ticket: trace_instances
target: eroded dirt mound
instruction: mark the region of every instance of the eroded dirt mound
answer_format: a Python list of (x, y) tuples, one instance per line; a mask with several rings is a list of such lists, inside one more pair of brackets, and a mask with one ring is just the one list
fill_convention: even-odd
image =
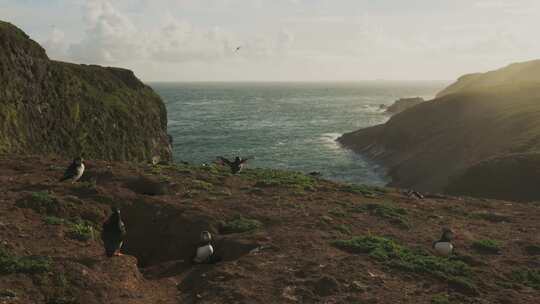
[[(115, 162), (87, 162), (88, 175), (81, 183), (56, 183), (70, 160), (38, 157), (0, 157), (0, 302), (13, 303), (451, 303), (536, 303), (540, 293), (540, 205), (434, 195), (426, 195), (425, 200), (414, 199), (393, 189), (338, 184), (292, 172), (258, 169), (245, 171), (237, 176), (230, 175), (225, 168), (182, 165), (174, 166), (154, 166)], [(128, 233), (123, 257), (105, 258), (99, 237), (99, 230), (112, 205), (121, 208)], [(211, 231), (215, 237), (215, 246), (223, 261), (214, 265), (194, 265), (191, 260), (201, 230)], [(431, 246), (443, 226), (452, 226), (459, 238), (455, 241), (457, 255), (450, 259), (433, 256)], [(132, 185), (133, 180), (156, 182), (167, 188), (165, 192), (147, 193)]]

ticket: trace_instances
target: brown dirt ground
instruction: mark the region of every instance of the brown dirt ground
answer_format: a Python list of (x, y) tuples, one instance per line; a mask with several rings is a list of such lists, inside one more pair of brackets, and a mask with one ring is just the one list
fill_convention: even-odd
[[(13, 254), (47, 256), (53, 261), (51, 270), (45, 274), (0, 274), (0, 303), (164, 303), (430, 303), (438, 295), (447, 295), (451, 303), (539, 303), (540, 291), (511, 281), (511, 272), (520, 269), (540, 270), (540, 256), (525, 250), (528, 245), (540, 245), (540, 205), (480, 199), (434, 196), (421, 200), (409, 198), (395, 188), (374, 196), (343, 191), (343, 185), (320, 179), (314, 180), (314, 188), (305, 190), (289, 185), (263, 186), (247, 171), (234, 177), (225, 171), (198, 167), (177, 167), (115, 162), (88, 161), (84, 181), (74, 184), (56, 182), (70, 161), (53, 157), (0, 156), (0, 240), (4, 248)], [(332, 246), (331, 242), (353, 236), (374, 235), (389, 237), (408, 247), (429, 249), (443, 226), (453, 227), (459, 237), (455, 242), (458, 253), (469, 258), (478, 295), (464, 294), (444, 281), (427, 274), (413, 273), (385, 266), (368, 255), (348, 253)], [(18, 207), (16, 203), (39, 191), (49, 191), (59, 207), (48, 214), (63, 218), (79, 217), (101, 226), (111, 205), (120, 205), (128, 233), (123, 256), (107, 259), (104, 255), (98, 231), (95, 239), (86, 242), (70, 239), (67, 225), (50, 225), (44, 222), (45, 213)], [(192, 265), (188, 262), (200, 231), (207, 229), (216, 234), (216, 248), (225, 261), (214, 265)], [(349, 212), (351, 207), (380, 202), (391, 202), (407, 211), (408, 229), (366, 212)], [(252, 232), (220, 234), (220, 224), (239, 215), (259, 220), (264, 226)], [(497, 254), (481, 254), (471, 248), (472, 240), (493, 239), (501, 242), (501, 252)], [(489, 214), (491, 221), (473, 214)], [(13, 297), (3, 295), (7, 289), (17, 296)], [(350, 233), (337, 228), (342, 225), (349, 227)]]

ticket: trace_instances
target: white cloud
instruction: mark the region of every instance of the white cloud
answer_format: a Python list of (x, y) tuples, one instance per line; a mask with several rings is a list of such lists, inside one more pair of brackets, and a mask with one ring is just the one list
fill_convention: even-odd
[(78, 62), (120, 66), (132, 69), (145, 80), (285, 80), (322, 79), (345, 80), (381, 78), (430, 79), (452, 79), (464, 73), (496, 68), (511, 62), (533, 59), (540, 54), (540, 41), (535, 39), (540, 22), (536, 15), (540, 7), (539, 0), (464, 0), (446, 1), (416, 0), (409, 2), (398, 0), (365, 1), (351, 0), (56, 0), (51, 2), (0, 0), (0, 17), (21, 26), (31, 37), (41, 42), (51, 58)]
[(68, 50), (68, 55), (75, 60), (80, 60), (85, 62), (100, 63), (110, 63), (137, 58), (143, 55), (144, 49), (140, 35), (135, 26), (127, 17), (114, 8), (110, 2), (105, 0), (88, 0), (85, 9), (85, 18), (87, 26), (86, 34), (80, 42), (71, 44)]
[[(86, 30), (79, 41), (68, 43), (60, 30), (54, 29), (43, 43), (52, 57), (86, 63), (109, 64), (119, 64), (137, 61), (148, 61), (178, 63), (199, 61), (204, 62), (216, 62), (230, 59), (235, 60), (256, 60), (269, 57), (285, 55), (294, 41), (294, 34), (284, 29), (265, 35), (245, 35), (241, 36), (217, 26), (208, 28), (198, 27), (187, 21), (169, 15), (151, 28), (145, 28), (131, 20), (128, 14), (124, 13), (115, 7), (110, 0), (88, 0), (83, 7)], [(242, 49), (236, 52), (238, 45)]]

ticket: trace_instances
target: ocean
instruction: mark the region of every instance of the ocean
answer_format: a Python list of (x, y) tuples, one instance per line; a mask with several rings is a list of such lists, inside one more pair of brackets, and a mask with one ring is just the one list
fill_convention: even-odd
[(383, 185), (389, 181), (384, 168), (339, 145), (335, 140), (343, 133), (383, 123), (389, 119), (380, 105), (389, 105), (401, 97), (422, 97), (429, 100), (446, 85), (442, 82), (400, 82), (375, 81), (351, 83), (150, 83), (151, 87), (163, 98), (168, 111), (168, 132), (173, 138), (174, 161), (185, 161), (198, 164), (212, 162), (218, 156), (232, 158), (237, 155), (252, 158), (248, 163), (249, 167), (276, 168), (306, 172), (319, 171), (326, 179), (373, 185)]

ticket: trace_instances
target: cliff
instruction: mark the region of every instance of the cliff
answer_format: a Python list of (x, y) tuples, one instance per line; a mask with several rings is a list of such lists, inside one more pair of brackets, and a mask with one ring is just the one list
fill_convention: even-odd
[[(421, 200), (412, 198), (397, 190), (336, 183), (294, 172), (248, 168), (239, 175), (231, 175), (226, 168), (218, 166), (162, 165), (155, 166), (125, 162), (88, 161), (84, 181), (73, 184), (56, 183), (70, 160), (40, 156), (36, 157), (0, 156), (0, 241), (0, 302), (18, 304), (62, 303), (66, 304), (231, 303), (509, 303), (536, 304), (540, 295), (540, 272), (537, 267), (540, 255), (539, 227), (540, 205), (468, 198), (429, 196)], [(119, 207), (127, 229), (123, 250), (124, 256), (105, 258), (99, 232), (112, 206)], [(192, 264), (190, 258), (195, 252), (199, 234), (204, 229), (214, 234), (214, 248), (224, 261), (211, 265)], [(451, 258), (437, 257), (431, 249), (443, 226), (450, 226), (459, 237), (454, 243), (458, 253)]]
[[(533, 71), (540, 71), (540, 60), (511, 65), (505, 69), (463, 78), (443, 91), (434, 101), (424, 103), (394, 116), (385, 124), (361, 130), (343, 135), (339, 140), (342, 144), (386, 165), (393, 180), (391, 185), (401, 187), (414, 188), (422, 191), (455, 193), (495, 198), (536, 200), (540, 199), (540, 190), (530, 188), (527, 182), (514, 182), (512, 190), (495, 189), (501, 180), (507, 180), (511, 176), (538, 176), (538, 167), (525, 167), (518, 165), (510, 168), (506, 162), (504, 168), (491, 163), (489, 170), (490, 174), (478, 174), (478, 169), (487, 167), (478, 164), (489, 159), (513, 154), (532, 155), (540, 149), (540, 82), (536, 84)], [(464, 183), (459, 181), (462, 176), (474, 187), (464, 187)], [(482, 177), (482, 180), (473, 181), (471, 176)], [(508, 75), (513, 75), (513, 80), (507, 80)], [(501, 174), (505, 174), (509, 177), (501, 179)]]
[(527, 61), (529, 62), (514, 63), (500, 69), (483, 73), (475, 73), (462, 76), (454, 83), (437, 94), (436, 97), (440, 97), (450, 94), (488, 88), (496, 86), (529, 83), (535, 83), (540, 85), (540, 60)]
[(401, 98), (397, 100), (391, 105), (386, 108), (386, 113), (394, 115), (424, 102), (426, 101), (422, 98), (420, 97), (416, 97), (414, 98)]
[(172, 158), (171, 148), (166, 131), (167, 125), (166, 109), (159, 96), (143, 83), (129, 70), (91, 65), (80, 65), (50, 60), (42, 47), (28, 37), (23, 31), (8, 23), (0, 21), (0, 125), (0, 153), (49, 154), (57, 154), (70, 157), (81, 154), (87, 158), (101, 159), (146, 161), (151, 160), (168, 160)]

